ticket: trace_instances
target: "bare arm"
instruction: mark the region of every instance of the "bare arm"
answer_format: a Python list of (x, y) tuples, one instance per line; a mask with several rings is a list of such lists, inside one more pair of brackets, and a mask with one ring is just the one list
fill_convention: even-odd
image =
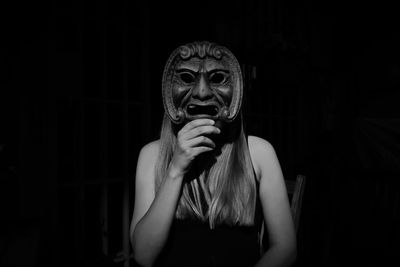
[(165, 178), (159, 189), (155, 194), (155, 167), (156, 161), (159, 155), (159, 146), (158, 142), (154, 142), (144, 147), (141, 151), (138, 160), (136, 175), (135, 204), (130, 230), (130, 236), (135, 258), (137, 262), (144, 266), (152, 266), (166, 243), (171, 225), (174, 217), (177, 204), (179, 199), (182, 182), (185, 173), (190, 167), (191, 161), (199, 154), (213, 149), (216, 145), (208, 138), (203, 136), (204, 134), (217, 133), (219, 130), (208, 120), (203, 119), (191, 122), (184, 126), (178, 134), (177, 146), (175, 147), (174, 154)]
[(175, 211), (176, 206), (182, 181), (182, 175), (171, 173), (163, 183), (157, 195), (155, 195), (154, 171), (154, 167), (158, 153), (154, 153), (158, 150), (155, 143), (151, 145), (143, 148), (139, 156), (136, 178), (135, 201), (135, 206), (130, 231), (130, 235), (135, 259), (144, 266), (151, 266), (153, 262), (165, 244), (167, 237)]
[(296, 236), (288, 198), (283, 176), (280, 165), (273, 147), (266, 141), (260, 138), (254, 137), (249, 137), (249, 145), (253, 161), (255, 164), (255, 168), (260, 178), (260, 185), (259, 192), (266, 226), (268, 233), (270, 246), (255, 267), (280, 267), (291, 266), (294, 262), (296, 258)]

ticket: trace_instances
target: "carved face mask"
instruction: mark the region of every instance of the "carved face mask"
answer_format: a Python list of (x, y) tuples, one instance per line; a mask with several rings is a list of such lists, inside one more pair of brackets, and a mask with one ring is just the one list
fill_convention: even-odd
[(200, 118), (207, 118), (229, 122), (233, 121), (239, 112), (241, 104), (243, 91), (243, 82), (239, 63), (232, 53), (227, 48), (208, 42), (195, 42), (177, 48), (170, 56), (164, 69), (162, 84), (163, 103), (164, 107), (172, 122), (178, 124)]

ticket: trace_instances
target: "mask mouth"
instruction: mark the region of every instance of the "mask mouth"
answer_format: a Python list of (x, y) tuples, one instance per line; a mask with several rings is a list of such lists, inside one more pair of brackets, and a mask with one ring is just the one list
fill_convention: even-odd
[(219, 117), (220, 109), (219, 105), (213, 104), (190, 104), (186, 106), (186, 117), (189, 119), (207, 118), (216, 119)]

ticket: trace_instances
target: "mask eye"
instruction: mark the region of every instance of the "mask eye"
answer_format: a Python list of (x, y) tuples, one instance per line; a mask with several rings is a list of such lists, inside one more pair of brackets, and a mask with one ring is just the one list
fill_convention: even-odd
[(221, 84), (225, 83), (226, 79), (226, 74), (222, 72), (214, 72), (216, 73), (212, 73), (209, 78), (210, 82), (214, 84)]
[(189, 84), (193, 83), (195, 80), (195, 78), (191, 73), (187, 72), (183, 72), (179, 74), (180, 79), (184, 82), (184, 83)]

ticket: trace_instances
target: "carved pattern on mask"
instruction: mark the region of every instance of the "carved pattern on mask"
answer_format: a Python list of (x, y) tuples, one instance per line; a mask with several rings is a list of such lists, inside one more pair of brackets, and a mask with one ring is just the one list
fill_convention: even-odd
[(174, 50), (170, 56), (165, 66), (163, 75), (162, 86), (163, 103), (165, 110), (172, 122), (179, 124), (191, 119), (198, 118), (200, 115), (192, 115), (197, 112), (202, 112), (207, 113), (210, 118), (221, 120), (226, 122), (230, 122), (234, 120), (239, 112), (242, 100), (243, 88), (242, 76), (239, 63), (235, 57), (227, 48), (208, 42), (194, 42), (180, 47)]

